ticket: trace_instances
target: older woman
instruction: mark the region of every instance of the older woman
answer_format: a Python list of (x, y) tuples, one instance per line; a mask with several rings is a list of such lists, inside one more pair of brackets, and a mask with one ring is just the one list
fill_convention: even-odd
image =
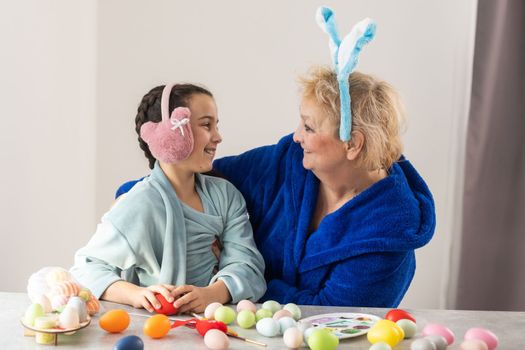
[(355, 72), (349, 78), (352, 120), (351, 140), (344, 142), (338, 137), (340, 100), (336, 72), (327, 68), (316, 68), (301, 80), (302, 96), (299, 125), (293, 135), (284, 136), (276, 145), (260, 147), (237, 156), (222, 158), (214, 162), (214, 167), (238, 188), (246, 199), (256, 243), (266, 262), (265, 276), (268, 288), (262, 300), (273, 299), (283, 303), (359, 306), (394, 307), (398, 305), (408, 288), (415, 272), (415, 249), (425, 245), (432, 237), (435, 226), (435, 215), (433, 198), (426, 184), (408, 160), (401, 156), (400, 128), (403, 110), (398, 94), (391, 86), (368, 75)]

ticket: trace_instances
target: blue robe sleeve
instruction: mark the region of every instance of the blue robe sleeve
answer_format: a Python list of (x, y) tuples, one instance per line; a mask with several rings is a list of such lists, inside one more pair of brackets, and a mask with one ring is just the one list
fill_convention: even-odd
[[(355, 258), (346, 260), (334, 265), (332, 271), (319, 289), (299, 289), (295, 286), (291, 285), (280, 279), (274, 279), (268, 282), (268, 288), (263, 300), (275, 300), (282, 303), (287, 302), (292, 302), (303, 305), (355, 306), (396, 307), (401, 301), (413, 277), (415, 266), (412, 252), (401, 253), (389, 252), (364, 254), (358, 258), (360, 268), (356, 269)], [(319, 280), (324, 279), (320, 275)]]
[(219, 270), (210, 282), (210, 284), (219, 279), (223, 280), (227, 287), (232, 298), (232, 303), (236, 303), (243, 299), (248, 299), (256, 302), (263, 295), (266, 290), (266, 283), (264, 277), (264, 261), (254, 242), (252, 229), (246, 209), (245, 202), (242, 196), (230, 183), (224, 182), (226, 185), (228, 203), (224, 206), (228, 209), (225, 216), (225, 226), (222, 236), (223, 249), (221, 253), (219, 265)]

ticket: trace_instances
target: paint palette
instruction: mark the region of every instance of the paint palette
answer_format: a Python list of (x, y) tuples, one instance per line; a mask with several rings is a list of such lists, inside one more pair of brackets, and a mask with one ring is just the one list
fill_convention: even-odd
[(325, 314), (317, 315), (302, 319), (301, 321), (311, 323), (313, 327), (325, 328), (329, 329), (340, 339), (342, 339), (360, 336), (366, 334), (375, 323), (382, 318), (374, 315), (358, 313), (331, 313), (329, 314)]

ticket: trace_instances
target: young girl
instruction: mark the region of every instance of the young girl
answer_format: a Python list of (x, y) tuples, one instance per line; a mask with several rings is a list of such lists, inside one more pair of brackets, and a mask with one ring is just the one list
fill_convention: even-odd
[[(181, 312), (202, 312), (210, 302), (237, 302), (242, 299), (258, 300), (265, 293), (264, 262), (255, 245), (244, 199), (234, 186), (225, 180), (200, 174), (212, 170), (212, 162), (218, 145), (222, 140), (218, 130), (217, 108), (212, 94), (204, 88), (189, 84), (158, 86), (143, 97), (135, 120), (139, 143), (147, 158), (152, 172), (119, 200), (102, 218), (96, 232), (86, 246), (77, 251), (72, 272), (75, 278), (102, 299), (144, 308), (151, 312), (161, 306), (154, 293), (160, 293)], [(223, 246), (219, 260), (211, 249), (217, 237)]]

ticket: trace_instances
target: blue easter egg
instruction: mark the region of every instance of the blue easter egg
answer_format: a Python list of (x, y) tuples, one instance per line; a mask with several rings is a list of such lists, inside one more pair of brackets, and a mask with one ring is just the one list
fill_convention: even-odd
[(144, 348), (144, 344), (141, 338), (137, 336), (133, 335), (132, 335), (121, 338), (115, 345), (114, 344), (113, 350), (143, 350)]

